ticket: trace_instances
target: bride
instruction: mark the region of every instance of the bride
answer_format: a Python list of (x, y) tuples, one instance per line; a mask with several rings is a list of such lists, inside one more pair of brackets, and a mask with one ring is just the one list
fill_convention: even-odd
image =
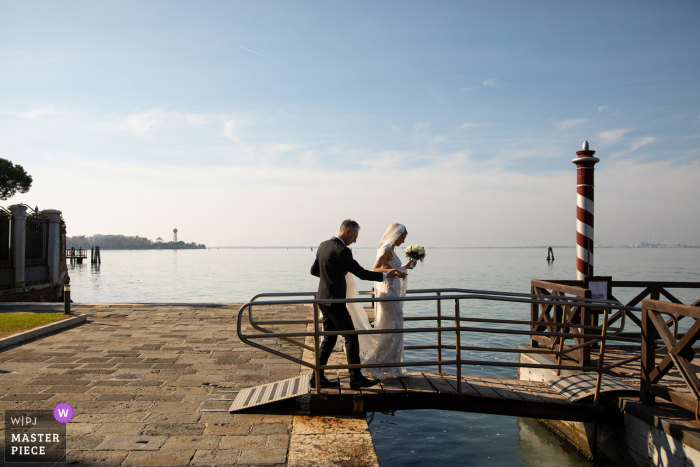
[[(390, 334), (364, 334), (359, 337), (361, 363), (396, 363), (404, 361), (404, 346), (402, 333)], [(375, 302), (375, 325), (373, 329), (369, 323), (366, 314), (360, 303), (347, 303), (356, 330), (403, 329), (403, 302), (397, 301), (390, 302)], [(412, 260), (402, 265), (394, 250), (398, 246), (404, 243), (407, 235), (406, 226), (397, 223), (390, 226), (385, 233), (378, 247), (374, 270), (390, 268), (405, 272), (415, 266), (416, 262)], [(405, 273), (403, 278), (388, 279), (383, 282), (375, 282), (375, 294), (376, 298), (387, 297), (404, 297), (407, 289), (407, 281)], [(362, 368), (363, 375), (382, 379), (385, 378), (406, 375), (405, 367)], [(358, 298), (359, 294), (352, 277), (349, 273), (346, 277), (347, 287), (346, 298)]]

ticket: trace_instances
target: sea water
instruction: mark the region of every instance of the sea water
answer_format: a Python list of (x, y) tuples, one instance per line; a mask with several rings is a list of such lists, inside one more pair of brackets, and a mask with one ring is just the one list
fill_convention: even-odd
[[(316, 252), (310, 248), (247, 249), (102, 251), (102, 265), (69, 265), (72, 298), (77, 303), (95, 302), (244, 303), (257, 293), (315, 291), (319, 282), (308, 273)], [(472, 465), (576, 466), (591, 464), (533, 419), (433, 410), (367, 414), (373, 441), (382, 466)], [(555, 249), (555, 261), (547, 262), (545, 248), (490, 248), (440, 249), (428, 249), (426, 260), (409, 273), (409, 289), (456, 288), (529, 293), (531, 279), (575, 279), (575, 249), (569, 248)], [(595, 250), (595, 275), (612, 276), (614, 280), (661, 281), (700, 281), (700, 249), (639, 249), (612, 248)], [(528, 320), (530, 315), (529, 305), (479, 300), (460, 300), (460, 316)], [(462, 345), (515, 348), (528, 340), (527, 336), (471, 332), (461, 334)], [(517, 369), (475, 365), (462, 367), (463, 374), (517, 378)], [(435, 315), (435, 302), (405, 303), (404, 316)], [(517, 361), (517, 354), (473, 352), (463, 358), (497, 361)], [(375, 249), (355, 247), (354, 256), (365, 268), (371, 268), (375, 259)], [(435, 334), (405, 334), (406, 345), (435, 343)], [(674, 295), (686, 304), (698, 299), (698, 290), (673, 289)], [(406, 361), (435, 359), (435, 351), (406, 351)], [(639, 290), (617, 290), (614, 295), (623, 302), (629, 301)], [(453, 314), (454, 300), (441, 303), (444, 315)], [(368, 290), (373, 283), (358, 281), (359, 290)], [(427, 326), (425, 322), (408, 322), (405, 327)], [(454, 343), (454, 336), (443, 336), (443, 344)], [(443, 359), (455, 356), (444, 351)]]

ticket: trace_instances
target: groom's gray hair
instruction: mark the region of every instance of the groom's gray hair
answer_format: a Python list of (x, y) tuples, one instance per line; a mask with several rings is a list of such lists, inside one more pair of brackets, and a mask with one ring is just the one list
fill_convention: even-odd
[(341, 224), (339, 232), (345, 232), (345, 230), (349, 228), (353, 229), (358, 228), (356, 229), (360, 229), (360, 228), (359, 224), (355, 221), (350, 219), (346, 219)]

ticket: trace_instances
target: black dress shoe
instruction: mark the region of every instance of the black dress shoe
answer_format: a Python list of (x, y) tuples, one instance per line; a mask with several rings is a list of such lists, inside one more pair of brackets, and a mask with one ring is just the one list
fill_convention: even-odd
[[(332, 381), (325, 377), (325, 375), (321, 375), (320, 380), (320, 387), (324, 388), (335, 387), (339, 387), (340, 385), (341, 384), (337, 381)], [(315, 380), (315, 374), (312, 374), (310, 381), (310, 385), (312, 389), (316, 387)]]
[(363, 376), (363, 377), (359, 378), (356, 380), (351, 380), (350, 385), (351, 389), (356, 390), (356, 389), (372, 387), (380, 383), (380, 380), (376, 379), (374, 380), (370, 380)]

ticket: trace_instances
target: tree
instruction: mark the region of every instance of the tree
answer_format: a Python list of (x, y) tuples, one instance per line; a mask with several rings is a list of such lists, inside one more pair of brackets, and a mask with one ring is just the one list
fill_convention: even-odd
[(0, 159), (0, 200), (5, 200), (13, 196), (18, 192), (25, 193), (29, 190), (33, 180), (31, 176), (24, 170), (22, 166), (13, 164), (11, 161), (1, 158)]

